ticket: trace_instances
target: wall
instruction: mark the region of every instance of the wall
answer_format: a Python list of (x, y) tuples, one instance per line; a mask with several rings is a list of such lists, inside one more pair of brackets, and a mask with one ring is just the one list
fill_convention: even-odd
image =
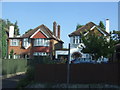
[(14, 54), (19, 55), (30, 52), (30, 48), (26, 49), (25, 50), (22, 46), (22, 39), (20, 39), (19, 46), (10, 46), (10, 38), (8, 41), (8, 46), (9, 44), (8, 49), (8, 54), (10, 54), (10, 52), (13, 48), (14, 52)]
[[(119, 75), (120, 71), (120, 64), (114, 63), (116, 64), (70, 64), (70, 83), (105, 83), (120, 84), (120, 73)], [(65, 64), (37, 64), (35, 68), (36, 68), (35, 71), (35, 81), (44, 82), (59, 82), (66, 83), (67, 81), (67, 65)]]

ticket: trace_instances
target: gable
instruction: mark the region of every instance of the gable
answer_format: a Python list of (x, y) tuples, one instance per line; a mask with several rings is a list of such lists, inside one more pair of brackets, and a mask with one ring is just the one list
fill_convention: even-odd
[(81, 34), (87, 35), (89, 33), (88, 29), (89, 30), (96, 34), (100, 35), (109, 36), (109, 32), (108, 34), (105, 30), (103, 30), (95, 24), (92, 22), (90, 22), (88, 23), (77, 30), (73, 32), (70, 34), (69, 33), (69, 37), (74, 36), (79, 36), (81, 31)]
[(103, 33), (96, 28), (95, 28), (88, 33), (92, 33), (99, 36), (105, 35)]
[(32, 38), (48, 38), (40, 31), (36, 33)]

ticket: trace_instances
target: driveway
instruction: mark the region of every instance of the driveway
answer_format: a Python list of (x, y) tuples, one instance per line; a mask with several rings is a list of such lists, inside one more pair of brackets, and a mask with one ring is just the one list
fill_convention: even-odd
[(16, 88), (19, 80), (25, 77), (25, 74), (20, 74), (22, 75), (17, 75), (9, 78), (3, 79), (2, 80), (2, 88), (3, 90), (9, 88)]

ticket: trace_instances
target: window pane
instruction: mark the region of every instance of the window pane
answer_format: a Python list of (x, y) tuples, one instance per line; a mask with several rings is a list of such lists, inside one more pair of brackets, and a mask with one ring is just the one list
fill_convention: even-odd
[(75, 43), (75, 35), (73, 38), (73, 43)]
[(10, 39), (11, 46), (18, 46), (19, 44), (19, 40), (17, 39), (12, 39), (11, 41)]
[(40, 39), (35, 39), (34, 42), (34, 46), (49, 46), (49, 43), (47, 39), (43, 39), (39, 38)]

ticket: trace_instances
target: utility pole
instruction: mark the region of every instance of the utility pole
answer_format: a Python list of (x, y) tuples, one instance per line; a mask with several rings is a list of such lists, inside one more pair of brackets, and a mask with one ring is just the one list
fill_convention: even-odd
[(69, 49), (68, 56), (67, 69), (67, 87), (68, 89), (70, 78), (70, 42), (69, 44)]

